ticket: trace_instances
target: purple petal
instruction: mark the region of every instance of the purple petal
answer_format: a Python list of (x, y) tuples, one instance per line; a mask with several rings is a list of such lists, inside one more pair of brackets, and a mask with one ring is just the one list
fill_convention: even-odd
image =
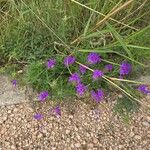
[(128, 62), (123, 62), (120, 66), (120, 75), (128, 75), (131, 71), (132, 69), (131, 64), (127, 63)]
[(103, 76), (105, 74), (100, 70), (94, 70), (93, 75), (93, 80), (95, 80)]
[(55, 115), (58, 117), (62, 116), (61, 115), (61, 110), (59, 106), (56, 106), (54, 109)]
[(92, 99), (98, 103), (101, 102), (104, 96), (104, 94), (102, 90), (100, 89), (96, 90), (98, 91), (93, 91), (92, 89), (91, 93), (91, 97), (94, 98)]
[(16, 81), (15, 79), (11, 81), (13, 86), (16, 87), (17, 83), (17, 79)]
[(113, 65), (111, 64), (107, 64), (106, 66), (105, 64), (105, 69), (108, 71), (112, 71), (113, 67)]
[(46, 91), (41, 92), (38, 96), (38, 97), (40, 101), (44, 102), (49, 95), (50, 94)]
[(145, 94), (150, 94), (150, 90), (149, 90), (147, 85), (140, 85), (138, 88), (138, 90)]
[(85, 74), (87, 69), (83, 66), (81, 65), (79, 65), (79, 69), (81, 73), (81, 74)]
[(97, 53), (94, 52), (90, 53), (87, 57), (87, 59), (88, 63), (92, 64), (96, 64), (100, 62), (101, 62), (101, 56)]
[(71, 56), (67, 56), (64, 60), (64, 64), (66, 67), (73, 64), (75, 61), (76, 60), (75, 57)]
[(47, 62), (47, 67), (48, 69), (52, 69), (56, 64), (56, 60), (54, 59), (49, 59)]
[(80, 80), (80, 75), (78, 73), (74, 73), (70, 75), (72, 76), (69, 77), (69, 82), (71, 82), (80, 83), (81, 79)]
[(83, 85), (85, 84), (79, 83), (76, 87), (76, 92), (81, 96), (83, 96), (87, 89), (87, 86)]
[(33, 117), (35, 118), (33, 119), (40, 120), (43, 118), (43, 115), (39, 113), (35, 114)]

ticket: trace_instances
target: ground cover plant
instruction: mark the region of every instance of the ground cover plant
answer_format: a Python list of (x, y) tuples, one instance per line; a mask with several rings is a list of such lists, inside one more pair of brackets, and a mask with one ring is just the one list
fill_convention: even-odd
[[(149, 12), (148, 10), (149, 4), (148, 0), (127, 0), (113, 0), (102, 0), (98, 1), (94, 0), (83, 1), (67, 0), (62, 1), (58, 0), (43, 1), (25, 0), (2, 0), (0, 3), (0, 20), (0, 60), (1, 66), (10, 72), (13, 80), (12, 83), (16, 87), (18, 82), (32, 86), (39, 94), (39, 100), (42, 102), (52, 98), (63, 99), (72, 96), (84, 97), (85, 95), (89, 96), (93, 99), (93, 103), (100, 103), (108, 93), (115, 90), (115, 89), (120, 91), (125, 95), (124, 103), (118, 102), (115, 108), (122, 107), (128, 108), (129, 104), (133, 108), (137, 107), (137, 104), (141, 104), (139, 99), (140, 91), (144, 94), (149, 94), (148, 83), (143, 83), (133, 80), (137, 76), (139, 71), (142, 72), (148, 68), (148, 61), (150, 57), (149, 38), (150, 27), (149, 26)], [(60, 109), (58, 105), (54, 110), (60, 116)], [(34, 116), (37, 120), (42, 118), (41, 114), (37, 114)], [(115, 109), (119, 112), (121, 109)], [(129, 111), (134, 109), (125, 109)]]

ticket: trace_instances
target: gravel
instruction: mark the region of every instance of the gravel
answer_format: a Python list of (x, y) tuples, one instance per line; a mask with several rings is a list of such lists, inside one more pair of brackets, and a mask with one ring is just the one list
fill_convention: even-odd
[[(0, 150), (63, 150), (61, 149), (70, 150), (102, 150), (100, 149), (109, 150), (146, 150), (150, 149), (150, 137), (149, 122), (150, 124), (149, 112), (143, 108), (137, 113), (133, 114), (132, 118), (128, 124), (124, 123), (119, 117), (113, 114), (112, 109), (112, 104), (104, 102), (103, 101), (103, 105), (97, 105), (96, 109), (91, 109), (91, 103), (86, 103), (81, 100), (75, 100), (71, 102), (65, 102), (61, 103), (62, 116), (58, 118), (48, 113), (49, 109), (56, 105), (56, 102), (48, 102), (44, 104), (39, 103), (35, 102), (31, 105), (30, 103), (26, 103), (8, 106), (1, 106), (0, 111)], [(44, 114), (44, 119), (40, 121), (36, 121), (33, 116), (36, 112), (40, 112)], [(73, 105), (73, 111), (69, 111)], [(145, 102), (149, 102), (146, 99)], [(68, 109), (68, 105), (71, 107)]]

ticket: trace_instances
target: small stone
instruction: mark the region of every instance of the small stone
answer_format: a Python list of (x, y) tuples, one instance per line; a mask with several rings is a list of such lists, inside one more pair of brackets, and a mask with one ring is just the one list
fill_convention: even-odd
[(78, 135), (75, 137), (79, 140), (80, 140), (80, 136)]
[(149, 121), (150, 123), (150, 117), (148, 116), (146, 117), (147, 121)]
[(89, 147), (87, 148), (93, 148), (94, 147), (93, 143), (89, 143), (87, 146)]
[(71, 148), (74, 148), (74, 144), (71, 144)]
[(15, 107), (13, 111), (16, 112), (19, 110), (16, 108)]
[(83, 140), (82, 145), (85, 145), (86, 143), (86, 141), (84, 141)]
[(41, 138), (42, 136), (42, 134), (40, 132), (37, 137), (37, 138)]
[(4, 116), (3, 119), (3, 121), (6, 121), (7, 120), (7, 116)]
[(11, 114), (11, 110), (8, 110), (7, 113), (10, 114)]
[(75, 129), (76, 133), (78, 130), (78, 128), (76, 126)]
[(31, 128), (31, 124), (27, 124), (27, 128)]
[(73, 115), (69, 115), (69, 118), (72, 119), (73, 119)]
[(117, 146), (120, 148), (118, 149), (121, 149), (125, 146), (122, 145)]
[(134, 139), (140, 140), (141, 138), (141, 136), (137, 135), (133, 136), (136, 138)]
[(75, 146), (75, 147), (79, 148), (81, 146), (80, 143), (76, 143)]
[(13, 144), (11, 147), (12, 150), (16, 149), (16, 148)]
[(93, 138), (93, 143), (96, 144), (98, 143), (98, 139), (97, 138)]
[(123, 97), (120, 93), (118, 96), (119, 98), (123, 98)]
[(67, 138), (66, 141), (68, 144), (70, 142), (70, 138)]
[(142, 122), (143, 125), (147, 127), (149, 127), (149, 123), (147, 122)]
[(70, 132), (70, 130), (66, 130), (66, 132), (64, 133), (69, 134)]
[(133, 137), (134, 136), (134, 132), (131, 132), (130, 135), (130, 137)]

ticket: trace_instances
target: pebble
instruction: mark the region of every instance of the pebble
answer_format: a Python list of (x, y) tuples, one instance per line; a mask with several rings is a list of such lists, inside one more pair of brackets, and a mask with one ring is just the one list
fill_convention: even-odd
[(69, 134), (70, 132), (70, 130), (66, 130), (66, 132), (64, 133)]
[(14, 108), (13, 112), (15, 113), (18, 112), (18, 108)]
[(133, 137), (134, 136), (134, 132), (131, 132), (130, 135), (130, 137)]
[(94, 144), (93, 146), (93, 143), (89, 143), (87, 146), (89, 147), (87, 148), (93, 148)]
[(117, 146), (120, 148), (118, 149), (121, 149), (125, 146), (122, 145)]
[(16, 148), (13, 144), (11, 147), (11, 150), (15, 150)]
[(8, 110), (7, 113), (10, 114), (11, 114), (11, 110)]
[(41, 138), (43, 136), (40, 132), (37, 137), (37, 138)]
[(93, 143), (96, 144), (98, 143), (98, 139), (97, 138), (93, 138)]
[(119, 98), (123, 98), (123, 95), (119, 94), (118, 96)]
[(75, 146), (76, 147), (78, 148), (82, 145), (80, 143), (76, 143)]
[(150, 126), (148, 122), (142, 122), (143, 125), (147, 127), (149, 127)]
[(134, 138), (138, 140), (142, 139), (141, 138), (141, 136), (137, 135), (135, 135)]
[(149, 123), (150, 121), (150, 116), (147, 116), (146, 118)]

